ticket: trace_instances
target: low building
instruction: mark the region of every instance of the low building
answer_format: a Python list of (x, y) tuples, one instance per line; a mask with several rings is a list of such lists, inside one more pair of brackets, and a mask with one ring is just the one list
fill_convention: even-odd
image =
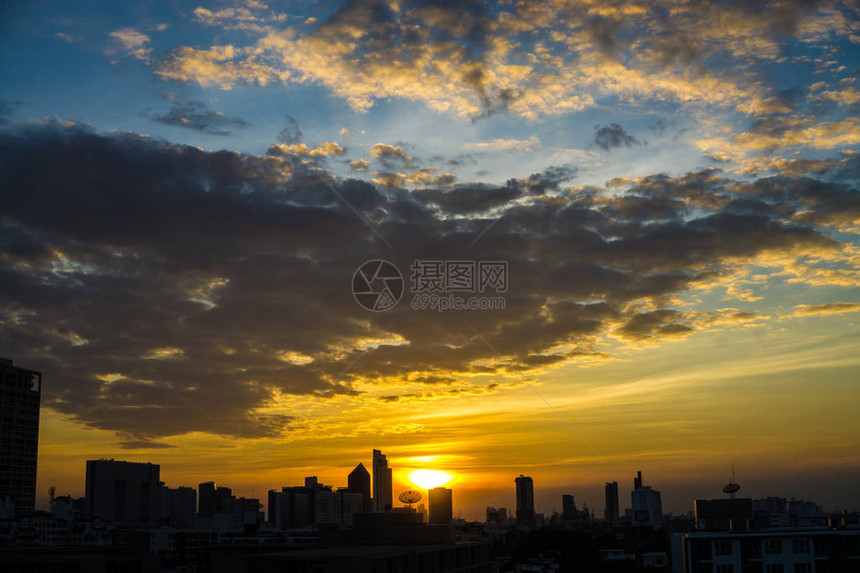
[(673, 573), (860, 573), (860, 529), (799, 528), (794, 529), (773, 529), (749, 532), (695, 532), (675, 534), (672, 538)]

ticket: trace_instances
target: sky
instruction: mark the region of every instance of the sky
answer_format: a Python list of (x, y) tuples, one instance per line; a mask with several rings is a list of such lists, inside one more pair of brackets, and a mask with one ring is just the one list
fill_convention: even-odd
[[(228, 0), (213, 2), (4, 2), (0, 18), (0, 355), (43, 374), (38, 489), (43, 506), (51, 484), (62, 494), (83, 495), (86, 459), (109, 458), (158, 463), (168, 487), (214, 480), (249, 498), (317, 475), (322, 483), (345, 487), (347, 473), (381, 448), (394, 469), (395, 493), (417, 487), (407, 475), (418, 468), (450, 472), (455, 514), (481, 520), (486, 506), (514, 508), (514, 477), (532, 475), (538, 512), (560, 511), (563, 492), (602, 515), (604, 481), (617, 481), (624, 509), (637, 470), (662, 495), (665, 511), (688, 512), (694, 499), (719, 497), (734, 468), (741, 495), (810, 498), (829, 510), (860, 509), (860, 328), (860, 85), (860, 9), (855, 2), (527, 1), (483, 2), (415, 1), (280, 2)], [(368, 309), (361, 289), (389, 293), (398, 304)], [(447, 280), (463, 261), (474, 263), (472, 285)], [(481, 263), (504, 264), (504, 282), (478, 272)], [(494, 308), (438, 308), (456, 299)], [(403, 278), (372, 274), (386, 260)], [(421, 282), (434, 268), (445, 272), (440, 283)]]

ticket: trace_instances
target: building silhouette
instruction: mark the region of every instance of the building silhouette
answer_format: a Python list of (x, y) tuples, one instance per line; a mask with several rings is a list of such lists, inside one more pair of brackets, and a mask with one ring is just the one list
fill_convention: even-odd
[(534, 491), (532, 478), (521, 474), (515, 479), (516, 487), (516, 520), (518, 524), (530, 525), (534, 523), (535, 516), (534, 509)]
[(216, 490), (216, 486), (214, 482), (211, 481), (198, 484), (198, 515), (205, 517), (212, 517), (216, 512), (217, 507)]
[(87, 516), (117, 523), (156, 523), (161, 521), (163, 483), (159, 479), (160, 467), (155, 464), (100, 459), (86, 461), (86, 508)]
[(753, 501), (749, 498), (733, 498), (729, 499), (714, 499), (706, 500), (700, 499), (694, 500), (694, 516), (696, 529), (702, 531), (747, 531), (753, 519)]
[(578, 517), (578, 512), (576, 508), (574, 495), (569, 494), (564, 494), (562, 497), (562, 521), (575, 521)]
[(437, 487), (429, 490), (429, 524), (449, 524), (453, 517), (452, 494), (452, 490), (444, 487)]
[(368, 512), (373, 511), (373, 503), (371, 495), (371, 478), (369, 473), (360, 462), (348, 476), (348, 490), (353, 493), (361, 494), (363, 496), (362, 507), (363, 511)]
[(662, 509), (661, 492), (654, 490), (649, 486), (643, 486), (642, 475), (640, 470), (634, 480), (634, 489), (631, 493), (632, 511), (631, 509), (632, 525), (639, 526), (659, 527), (662, 523)]
[(38, 372), (13, 366), (12, 360), (0, 358), (0, 503), (4, 498), (13, 504), (14, 516), (19, 517), (33, 513), (35, 506), (38, 448), (39, 415), (42, 374)]
[(197, 506), (197, 493), (193, 488), (189, 487), (169, 488), (165, 486), (162, 490), (162, 508), (161, 512), (162, 518), (170, 526), (181, 528), (192, 528), (195, 524), (195, 517)]
[(373, 473), (373, 508), (375, 512), (390, 511), (393, 505), (392, 482), (392, 471), (388, 466), (386, 456), (379, 450), (374, 449), (372, 465)]
[(617, 522), (619, 518), (618, 482), (605, 482), (605, 502), (604, 519), (609, 522)]
[(281, 491), (272, 490), (268, 491), (268, 522), (273, 526), (283, 530), (318, 525), (349, 527), (353, 525), (354, 515), (364, 511), (363, 504), (364, 496), (348, 488), (341, 488), (336, 491), (330, 486), (321, 484), (315, 476), (305, 478), (305, 486), (282, 487)]

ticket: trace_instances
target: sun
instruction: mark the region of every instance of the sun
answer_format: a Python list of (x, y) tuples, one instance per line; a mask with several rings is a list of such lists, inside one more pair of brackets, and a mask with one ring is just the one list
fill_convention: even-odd
[(441, 486), (449, 482), (454, 476), (443, 471), (435, 470), (419, 469), (411, 472), (408, 477), (412, 483), (424, 489), (430, 489)]

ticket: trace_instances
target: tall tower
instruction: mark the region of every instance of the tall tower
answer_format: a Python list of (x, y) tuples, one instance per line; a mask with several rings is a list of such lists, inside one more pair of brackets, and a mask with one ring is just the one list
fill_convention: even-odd
[(604, 519), (609, 522), (617, 522), (619, 518), (618, 484), (618, 483), (614, 481), (605, 483), (605, 502)]
[(373, 489), (374, 511), (379, 512), (390, 511), (393, 503), (392, 484), (392, 471), (388, 466), (386, 456), (379, 450), (374, 449), (372, 465), (373, 471)]
[(516, 520), (519, 522), (532, 522), (534, 519), (534, 491), (532, 478), (521, 474), (519, 477), (515, 478), (516, 488)]
[(371, 477), (361, 462), (356, 467), (348, 476), (348, 490), (352, 493), (360, 493), (363, 497), (362, 506), (363, 512), (369, 512), (373, 510), (373, 502), (371, 496)]
[(642, 526), (659, 527), (662, 523), (662, 509), (661, 492), (654, 490), (649, 486), (642, 486), (641, 470), (634, 480), (634, 489), (631, 493), (632, 515), (632, 524), (635, 526)]
[(437, 487), (429, 490), (429, 524), (449, 524), (453, 518), (452, 499), (452, 490), (444, 487)]
[(35, 508), (41, 381), (41, 373), (16, 367), (11, 360), (0, 358), (0, 501), (7, 496), (12, 500), (16, 517), (33, 513)]

